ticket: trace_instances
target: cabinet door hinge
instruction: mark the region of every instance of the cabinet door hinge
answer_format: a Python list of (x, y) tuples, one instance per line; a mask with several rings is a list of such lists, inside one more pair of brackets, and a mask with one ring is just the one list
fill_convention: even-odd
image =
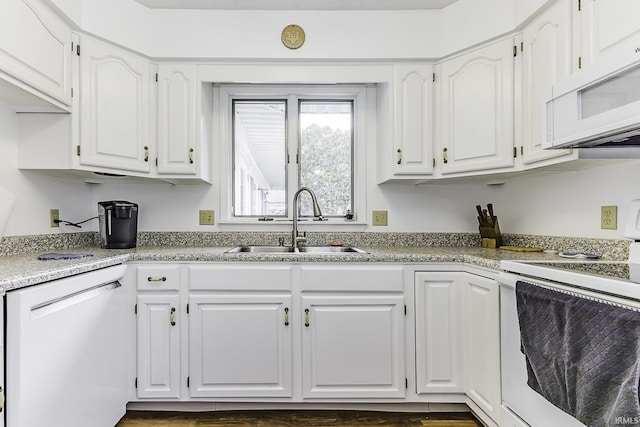
[(78, 45), (80, 44), (76, 45), (76, 50), (77, 56), (80, 56), (80, 45)]
[(408, 380), (409, 379), (405, 378), (405, 389), (408, 389)]
[(436, 82), (436, 73), (433, 73), (432, 76), (432, 81), (435, 82)]
[(138, 379), (136, 376), (134, 383), (135, 388), (137, 389), (138, 387)]
[(137, 315), (137, 304), (135, 304), (134, 307), (134, 314)]
[(77, 144), (76, 149), (77, 156), (80, 156), (81, 154), (81, 148), (79, 144), (78, 146)]
[(71, 42), (71, 52), (73, 52), (74, 48), (74, 42)]
[(432, 164), (435, 169), (436, 164), (436, 160), (434, 157), (432, 160)]
[(520, 44), (520, 51), (523, 52), (524, 48), (524, 44), (522, 41)]
[(517, 156), (517, 147), (514, 146), (513, 149), (513, 157), (516, 158)]

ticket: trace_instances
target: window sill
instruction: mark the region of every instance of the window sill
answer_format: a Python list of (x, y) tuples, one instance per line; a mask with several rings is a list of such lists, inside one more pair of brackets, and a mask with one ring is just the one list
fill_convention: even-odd
[[(269, 221), (259, 221), (255, 218), (250, 219), (227, 219), (219, 221), (219, 226), (222, 231), (263, 231), (267, 230), (272, 231), (291, 231), (293, 226), (293, 221), (284, 219)], [(300, 230), (329, 231), (337, 230), (344, 231), (364, 231), (367, 225), (366, 222), (354, 220), (350, 221), (342, 219), (330, 219), (326, 221), (314, 221), (306, 219), (298, 221), (298, 227)]]

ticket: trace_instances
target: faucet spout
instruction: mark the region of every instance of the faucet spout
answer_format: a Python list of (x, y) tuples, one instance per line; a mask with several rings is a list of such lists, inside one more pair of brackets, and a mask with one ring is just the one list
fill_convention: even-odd
[(322, 213), (315, 194), (310, 188), (306, 187), (301, 187), (295, 194), (293, 200), (293, 221), (292, 242), (292, 246), (294, 249), (298, 247), (298, 241), (305, 239), (298, 236), (297, 224), (298, 222), (298, 203), (299, 195), (305, 190), (311, 197), (313, 206), (314, 216), (318, 218), (322, 219)]

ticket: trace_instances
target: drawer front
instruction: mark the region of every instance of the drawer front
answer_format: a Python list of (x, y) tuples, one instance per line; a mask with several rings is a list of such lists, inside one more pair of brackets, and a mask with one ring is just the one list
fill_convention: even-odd
[(180, 265), (150, 265), (148, 266), (137, 266), (137, 289), (140, 291), (178, 291), (180, 288)]
[(301, 266), (301, 273), (302, 291), (393, 291), (402, 292), (404, 288), (403, 271), (403, 266)]
[(286, 265), (271, 266), (265, 265), (248, 265), (243, 263), (231, 265), (189, 265), (189, 290), (217, 290), (234, 291), (241, 290), (264, 291), (289, 291), (292, 287), (292, 275), (293, 267)]

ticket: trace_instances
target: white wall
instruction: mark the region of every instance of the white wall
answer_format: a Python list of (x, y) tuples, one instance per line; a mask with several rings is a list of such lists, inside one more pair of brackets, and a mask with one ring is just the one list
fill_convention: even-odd
[[(344, 59), (390, 59), (436, 58), (440, 56), (440, 10), (380, 11), (285, 11), (177, 10), (149, 9), (131, 0), (84, 0), (79, 4), (69, 0), (52, 0), (55, 5), (70, 16), (76, 17), (76, 22), (83, 30), (154, 58), (225, 58), (314, 59), (321, 58)], [(292, 50), (285, 48), (280, 39), (282, 29), (289, 24), (301, 25), (306, 35), (305, 43), (300, 49)]]
[[(367, 231), (459, 232), (477, 232), (475, 204), (493, 203), (500, 222), (502, 232), (507, 233), (585, 237), (622, 238), (629, 202), (640, 197), (640, 159), (614, 165), (548, 176), (531, 176), (509, 180), (502, 186), (488, 186), (482, 183), (474, 184), (375, 185), (374, 167), (368, 168), (369, 180), (367, 218), (372, 210), (389, 210), (389, 227), (368, 227)], [(5, 107), (0, 108), (0, 186), (7, 188), (19, 197), (5, 230), (5, 235), (26, 235), (79, 231), (71, 227), (49, 228), (49, 208), (58, 208), (63, 219), (78, 221), (97, 215), (97, 201), (117, 199), (133, 201), (140, 205), (139, 230), (144, 231), (219, 231), (219, 226), (199, 226), (197, 213), (198, 209), (213, 209), (220, 213), (218, 178), (213, 185), (179, 186), (140, 183), (90, 185), (74, 179), (64, 179), (17, 170), (18, 130), (14, 112)], [(600, 205), (618, 205), (618, 230), (600, 230), (600, 209)], [(97, 221), (86, 225), (82, 230), (97, 230)], [(375, 165), (373, 149), (368, 154), (368, 165)]]
[[(524, 5), (514, 0), (461, 0), (442, 11), (366, 12), (239, 12), (183, 11), (174, 20), (168, 11), (151, 11), (130, 0), (99, 1), (95, 0), (50, 0), (62, 9), (68, 9), (72, 19), (90, 31), (152, 56), (270, 59), (277, 58), (421, 58), (453, 52), (463, 47), (511, 30), (547, 0), (533, 0)], [(545, 177), (532, 176), (509, 181), (502, 187), (492, 187), (481, 184), (448, 184), (412, 186), (394, 185), (375, 186), (374, 149), (368, 153), (367, 220), (371, 210), (389, 210), (389, 227), (368, 227), (367, 231), (472, 232), (478, 230), (474, 205), (493, 202), (503, 233), (615, 238), (622, 238), (629, 201), (640, 197), (640, 190), (634, 185), (640, 178), (640, 161)], [(71, 228), (49, 229), (49, 208), (58, 208), (63, 219), (78, 221), (97, 215), (96, 201), (118, 199), (140, 203), (140, 231), (218, 231), (220, 226), (201, 226), (197, 224), (199, 209), (213, 209), (220, 213), (219, 178), (212, 185), (174, 186), (163, 184), (113, 184), (91, 185), (75, 180), (55, 178), (17, 170), (18, 132), (14, 112), (0, 106), (0, 185), (18, 194), (18, 200), (4, 235), (21, 235), (76, 231)], [(289, 51), (280, 44), (280, 28), (289, 23), (301, 24), (307, 31), (307, 42), (303, 50)], [(600, 205), (619, 206), (618, 231), (600, 230)], [(82, 230), (98, 230), (95, 221)]]
[[(0, 185), (15, 194), (17, 198), (15, 206), (4, 231), (4, 235), (18, 235), (43, 234), (74, 231), (78, 230), (64, 227), (56, 228), (49, 228), (49, 209), (60, 209), (60, 218), (72, 221), (80, 221), (95, 215), (94, 210), (89, 204), (91, 191), (90, 185), (81, 182), (53, 177), (30, 172), (21, 171), (17, 169), (18, 160), (19, 138), (16, 114), (4, 105), (0, 103), (0, 162)], [(89, 228), (94, 226), (97, 231), (97, 225), (89, 223)]]

